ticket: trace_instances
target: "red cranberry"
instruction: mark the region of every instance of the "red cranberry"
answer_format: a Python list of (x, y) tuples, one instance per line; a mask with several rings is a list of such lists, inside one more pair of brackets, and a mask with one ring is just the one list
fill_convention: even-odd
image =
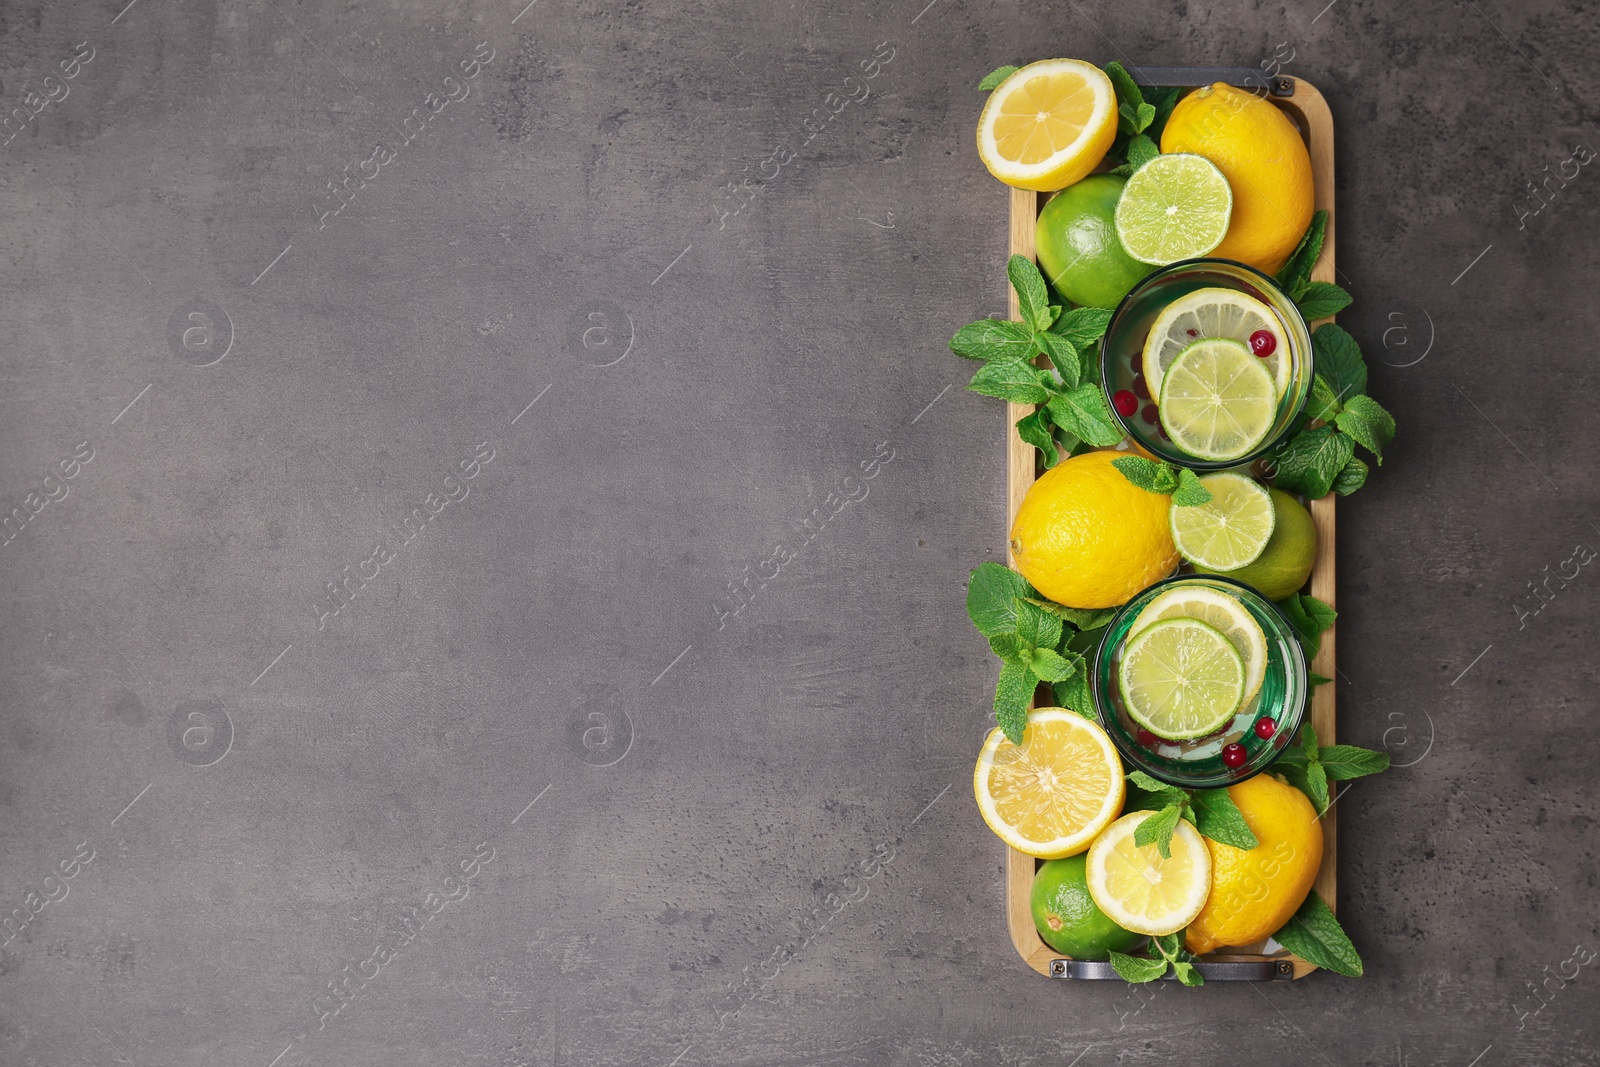
[(1142, 374), (1136, 374), (1133, 379), (1132, 384), (1132, 389), (1135, 395), (1140, 399), (1150, 399), (1150, 394), (1146, 380)]
[(1139, 401), (1133, 392), (1126, 390), (1118, 390), (1113, 397), (1113, 405), (1117, 413), (1124, 417), (1130, 417), (1138, 411)]
[(1158, 423), (1159, 415), (1157, 406), (1152, 403), (1145, 406), (1140, 414), (1143, 420), (1150, 425), (1155, 425)]
[(1274, 720), (1264, 717), (1254, 722), (1254, 731), (1257, 736), (1263, 739), (1269, 739), (1274, 736), (1276, 729), (1276, 724)]
[(1194, 328), (1188, 328), (1186, 331), (1187, 336), (1191, 338), (1198, 338), (1199, 336), (1198, 330)]
[(1142, 352), (1137, 352), (1131, 357), (1130, 362), (1131, 368), (1136, 375), (1142, 372)]
[(1245, 748), (1236, 742), (1224, 747), (1221, 754), (1224, 764), (1228, 767), (1234, 769), (1241, 767), (1246, 763), (1248, 758)]
[(1163, 426), (1158, 426), (1157, 428), (1159, 435), (1162, 439), (1170, 442), (1171, 438)]
[(1274, 334), (1266, 329), (1256, 331), (1250, 335), (1249, 342), (1250, 348), (1256, 356), (1263, 358), (1270, 357), (1277, 349), (1277, 340)]
[(1143, 728), (1139, 728), (1136, 733), (1137, 743), (1143, 747), (1152, 749), (1157, 745), (1158, 741), (1155, 735), (1148, 730)]

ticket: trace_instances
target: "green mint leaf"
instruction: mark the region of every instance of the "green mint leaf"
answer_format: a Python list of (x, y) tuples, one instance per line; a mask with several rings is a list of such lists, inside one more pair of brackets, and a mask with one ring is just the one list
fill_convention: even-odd
[(991, 91), (999, 86), (1003, 81), (1021, 68), (1014, 65), (1007, 65), (997, 68), (982, 79), (977, 87), (981, 91)]
[[(1141, 133), (1130, 138), (1127, 148), (1127, 165), (1136, 170), (1161, 154), (1156, 143), (1147, 135)], [(1155, 110), (1151, 108), (1152, 118)]]
[(1328, 780), (1325, 769), (1319, 761), (1312, 761), (1305, 766), (1306, 785), (1305, 792), (1312, 802), (1315, 810), (1319, 817), (1326, 811), (1329, 803)]
[(1070, 389), (1075, 388), (1080, 384), (1082, 373), (1082, 364), (1076, 347), (1067, 337), (1048, 331), (1033, 334), (1033, 341), (1047, 356), (1061, 378), (1065, 388)]
[(1349, 977), (1361, 977), (1364, 970), (1360, 957), (1331, 910), (1314, 889), (1289, 921), (1272, 937), (1296, 955), (1310, 963)]
[(1028, 709), (1034, 695), (1038, 680), (1024, 664), (1016, 661), (1010, 661), (1003, 664), (997, 682), (994, 706), (998, 722), (1008, 740), (1014, 744), (1021, 745), (1026, 724)]
[(1019, 660), (1024, 649), (1031, 647), (1016, 634), (1012, 633), (994, 635), (988, 639), (991, 650), (995, 655), (1004, 661)]
[(1175, 974), (1179, 982), (1187, 987), (1196, 987), (1204, 985), (1204, 980), (1195, 966), (1187, 961), (1178, 961), (1173, 964)]
[(1145, 102), (1149, 103), (1155, 108), (1155, 117), (1144, 132), (1155, 143), (1159, 143), (1166, 122), (1183, 91), (1180, 87), (1166, 87), (1162, 88), (1148, 87), (1141, 89)]
[(1175, 506), (1186, 507), (1203, 505), (1213, 500), (1213, 495), (1200, 481), (1197, 475), (1187, 468), (1179, 468), (1177, 476), (1178, 483), (1172, 495), (1172, 501)]
[(1293, 299), (1307, 323), (1334, 315), (1352, 303), (1352, 298), (1348, 292), (1336, 284), (1325, 282), (1309, 282)]
[[(1156, 109), (1148, 103), (1141, 103), (1135, 108), (1134, 133), (1141, 136), (1144, 130), (1148, 128), (1156, 117)], [(1130, 140), (1130, 152), (1132, 142)]]
[(1116, 613), (1117, 609), (1086, 609), (1068, 608), (1041, 598), (1029, 597), (1028, 602), (1081, 630), (1089, 630), (1103, 627)]
[(1350, 334), (1335, 324), (1328, 323), (1318, 328), (1312, 335), (1314, 372), (1323, 376), (1341, 401), (1367, 391), (1367, 370), (1358, 344)]
[(1052, 395), (1040, 382), (1038, 369), (1022, 359), (988, 362), (975, 373), (967, 388), (973, 392), (1014, 402), (1028, 404), (1045, 403)]
[(1112, 950), (1109, 955), (1110, 962), (1118, 975), (1127, 983), (1142, 984), (1158, 980), (1165, 975), (1168, 964), (1164, 959), (1158, 960), (1135, 957)]
[(1327, 494), (1338, 476), (1353, 456), (1353, 443), (1349, 437), (1335, 432), (1333, 427), (1324, 425), (1310, 430), (1304, 430), (1274, 450), (1272, 457), (1277, 467), (1275, 482), (1280, 489), (1300, 492), (1309, 499), (1317, 499)]
[(1024, 324), (1008, 320), (990, 318), (974, 322), (960, 328), (948, 343), (951, 350), (964, 358), (979, 360), (1025, 360), (1031, 357), (1035, 350), (1032, 340), (1032, 331)]
[(1381, 449), (1392, 441), (1396, 432), (1396, 423), (1391, 414), (1370, 397), (1363, 393), (1348, 398), (1337, 420), (1339, 429), (1348, 434), (1382, 462)]
[(1308, 765), (1303, 758), (1298, 758), (1291, 763), (1286, 756), (1274, 762), (1271, 769), (1274, 774), (1280, 775), (1291, 785), (1310, 798), (1312, 794), (1312, 789), (1308, 776)]
[(1187, 954), (1184, 949), (1184, 937), (1182, 931), (1170, 934), (1162, 935), (1152, 938), (1151, 944), (1162, 957), (1169, 962), (1175, 963), (1184, 958)]
[(1055, 683), (1051, 687), (1052, 695), (1058, 706), (1076, 713), (1092, 721), (1097, 721), (1093, 697), (1088, 685), (1087, 672), (1079, 661), (1073, 674), (1067, 677), (1064, 681)]
[(1308, 283), (1314, 266), (1323, 246), (1328, 218), (1327, 211), (1315, 211), (1309, 225), (1299, 244), (1276, 277), (1280, 287), (1292, 294)]
[(1161, 474), (1167, 470), (1166, 465), (1143, 457), (1129, 455), (1114, 459), (1112, 464), (1128, 481), (1147, 492), (1158, 493), (1170, 493), (1172, 489), (1157, 489)]
[(1306, 417), (1310, 420), (1331, 422), (1343, 408), (1333, 388), (1322, 375), (1315, 375), (1310, 395), (1304, 410)]
[(1060, 457), (1046, 413), (1041, 408), (1018, 420), (1015, 426), (1019, 436), (1026, 443), (1040, 450), (1044, 454), (1046, 470), (1052, 467), (1059, 461)]
[(1369, 467), (1364, 461), (1358, 458), (1352, 457), (1336, 477), (1331, 488), (1340, 495), (1347, 496), (1359, 489), (1365, 484), (1369, 473)]
[(1051, 331), (1066, 337), (1080, 351), (1091, 347), (1103, 337), (1109, 324), (1112, 311), (1098, 308), (1073, 308), (1064, 312), (1051, 327)]
[(1138, 113), (1135, 106), (1124, 103), (1118, 105), (1118, 129), (1120, 134), (1126, 136), (1141, 132), (1138, 123)]
[(1319, 760), (1320, 747), (1317, 734), (1314, 725), (1308, 721), (1304, 723), (1301, 733), (1302, 749), (1305, 759), (1310, 762), (1315, 762)]
[(1084, 383), (1074, 390), (1048, 397), (1047, 407), (1055, 424), (1074, 436), (1092, 445), (1105, 447), (1117, 444), (1125, 435), (1114, 421), (1100, 386), (1093, 383)]
[(1133, 769), (1126, 774), (1127, 781), (1141, 789), (1153, 793), (1158, 793), (1175, 791), (1175, 787), (1162, 782), (1145, 772)]
[(1055, 649), (1060, 643), (1063, 627), (1062, 619), (1040, 608), (1026, 598), (1019, 598), (1012, 604), (1017, 620), (1017, 634), (1024, 641), (1038, 648)]
[(1125, 163), (1112, 168), (1108, 173), (1115, 176), (1126, 177), (1131, 177), (1139, 168), (1133, 164)]
[(1320, 675), (1313, 672), (1308, 672), (1308, 690), (1313, 693), (1317, 687), (1321, 685), (1330, 683), (1332, 679)]
[(1044, 647), (1039, 647), (1034, 651), (1031, 662), (1031, 669), (1044, 681), (1054, 683), (1063, 682), (1075, 672), (1076, 668), (1073, 663), (1058, 653)]
[(1191, 797), (1196, 819), (1196, 827), (1202, 835), (1216, 841), (1243, 850), (1254, 849), (1260, 843), (1234, 802), (1225, 789), (1196, 790)]
[(1354, 746), (1337, 744), (1320, 748), (1319, 760), (1330, 780), (1340, 781), (1353, 779), (1381, 772), (1390, 766), (1390, 754)]
[(1032, 260), (1022, 255), (1013, 254), (1008, 260), (1007, 271), (1010, 282), (1017, 294), (1023, 321), (1037, 331), (1047, 329), (1053, 321), (1044, 280), (1038, 268)]
[(1119, 104), (1126, 104), (1135, 108), (1145, 101), (1143, 93), (1127, 70), (1118, 61), (1110, 61), (1102, 68), (1112, 83)]
[(1183, 806), (1181, 802), (1172, 802), (1155, 814), (1144, 819), (1135, 830), (1134, 845), (1142, 847), (1155, 844), (1162, 858), (1171, 858), (1171, 839), (1178, 822), (1181, 818)]
[(1320, 649), (1320, 635), (1332, 625), (1337, 616), (1336, 611), (1316, 598), (1308, 595), (1293, 595), (1278, 603), (1279, 608), (1294, 627), (1301, 640), (1308, 660), (1314, 659)]
[(971, 572), (967, 590), (967, 612), (976, 629), (986, 637), (1015, 633), (1018, 627), (1015, 604), (1016, 599), (1038, 596), (1036, 592), (1021, 575), (996, 562), (985, 561)]
[(1117, 609), (1065, 609), (1069, 611), (1082, 611), (1086, 621), (1078, 623), (1081, 628), (1080, 632), (1069, 637), (1066, 648), (1086, 656), (1097, 648), (1106, 628), (1106, 624), (1115, 614)]

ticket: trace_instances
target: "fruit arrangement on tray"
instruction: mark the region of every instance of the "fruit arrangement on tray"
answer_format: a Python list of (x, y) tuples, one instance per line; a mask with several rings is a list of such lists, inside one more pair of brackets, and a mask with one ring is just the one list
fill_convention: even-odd
[(1320, 745), (1305, 709), (1321, 678), (1308, 669), (1336, 612), (1307, 591), (1320, 539), (1306, 503), (1359, 490), (1383, 452), (1395, 435), (1394, 419), (1366, 393), (1367, 375), (1357, 341), (1327, 319), (1351, 302), (1343, 288), (1311, 277), (1324, 245), (1328, 214), (1317, 209), (1315, 172), (1300, 130), (1265, 96), (1219, 82), (1193, 89), (1141, 87), (1120, 65), (1057, 59), (994, 71), (978, 88), (990, 92), (978, 123), (978, 152), (993, 176), (1014, 188), (1054, 194), (1038, 213), (1031, 258), (1013, 254), (1006, 268), (1021, 321), (986, 319), (960, 328), (949, 347), (980, 364), (968, 388), (1027, 408), (1015, 431), (1037, 451), (1037, 477), (1016, 509), (1009, 540), (1010, 567), (984, 562), (968, 583), (968, 615), (1002, 662), (993, 703), (997, 721), (978, 757), (973, 786), (985, 822), (1014, 849), (1043, 861), (1032, 874), (1031, 911), (1040, 939), (1071, 960), (1108, 961), (1123, 980), (1203, 982), (1195, 959), (1220, 950), (1259, 952), (1274, 943), (1313, 965), (1359, 976), (1361, 959), (1313, 884), (1322, 862), (1331, 783), (1385, 770), (1388, 755), (1347, 745)]

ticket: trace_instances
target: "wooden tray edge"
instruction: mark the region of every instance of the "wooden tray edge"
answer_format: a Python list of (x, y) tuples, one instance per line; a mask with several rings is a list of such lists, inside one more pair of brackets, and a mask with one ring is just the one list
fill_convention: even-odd
[[(1331, 112), (1321, 92), (1309, 82), (1297, 79), (1293, 98), (1268, 98), (1286, 110), (1297, 112), (1307, 133), (1317, 208), (1329, 212), (1323, 251), (1312, 273), (1314, 280), (1335, 282), (1334, 136)], [(1052, 960), (1062, 958), (1039, 938), (1031, 916), (1030, 900), (1035, 858), (1007, 846), (1005, 874), (1006, 920), (1012, 943), (1025, 964), (1046, 977)], [(1332, 494), (1309, 504), (1318, 539), (1318, 551), (1311, 578), (1311, 595), (1336, 608), (1336, 551), (1335, 500)], [(1030, 406), (1008, 402), (1007, 443), (1007, 531), (1034, 477), (1034, 449), (1016, 433), (1015, 423), (1033, 410)], [(1311, 666), (1313, 672), (1333, 680), (1318, 687), (1311, 700), (1311, 721), (1321, 744), (1332, 744), (1336, 738), (1336, 624), (1322, 635), (1321, 649)], [(1012, 188), (1009, 197), (1010, 253), (1035, 258), (1034, 234), (1040, 193)], [(1337, 862), (1336, 813), (1332, 808), (1323, 816), (1324, 852), (1313, 889), (1336, 910)], [(1291, 955), (1296, 980), (1319, 968)], [(1020, 322), (1020, 309), (1015, 291), (1009, 291), (1009, 317)], [(1262, 955), (1228, 954), (1231, 959), (1267, 959)], [(1007, 563), (1014, 567), (1007, 536)]]

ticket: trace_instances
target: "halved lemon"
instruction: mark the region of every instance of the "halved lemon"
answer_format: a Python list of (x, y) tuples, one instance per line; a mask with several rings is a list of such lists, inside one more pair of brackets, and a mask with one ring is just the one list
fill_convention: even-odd
[(1117, 681), (1124, 708), (1133, 720), (1159, 737), (1170, 740), (1182, 740), (1207, 736), (1227, 724), (1242, 706), (1245, 688), (1245, 664), (1237, 649), (1221, 631), (1206, 623), (1192, 618), (1175, 618), (1158, 621), (1126, 643), (1117, 670)]
[(1212, 493), (1212, 499), (1204, 504), (1170, 509), (1170, 526), (1175, 546), (1186, 560), (1214, 571), (1232, 571), (1246, 566), (1260, 557), (1275, 529), (1276, 511), (1270, 493), (1252, 478), (1233, 472), (1220, 472), (1199, 478), (1200, 484)]
[(1227, 338), (1247, 344), (1253, 334), (1265, 330), (1273, 336), (1275, 344), (1272, 354), (1259, 361), (1273, 378), (1276, 393), (1280, 398), (1289, 387), (1291, 370), (1288, 355), (1288, 332), (1273, 309), (1261, 300), (1236, 290), (1209, 286), (1184, 295), (1166, 306), (1154, 322), (1147, 336), (1142, 355), (1142, 372), (1152, 395), (1159, 397), (1165, 371), (1185, 348), (1202, 338)]
[(1278, 393), (1270, 375), (1247, 345), (1230, 339), (1212, 338), (1195, 342), (1182, 351), (1165, 373), (1160, 392), (1159, 413), (1161, 424), (1177, 449), (1203, 460), (1227, 462), (1243, 458), (1266, 439), (1277, 419)]
[(977, 133), (978, 153), (993, 176), (1010, 186), (1039, 191), (1058, 191), (1081, 179), (1097, 166), (1115, 139), (1118, 115), (1115, 93), (1108, 75), (1090, 63), (1069, 58), (1034, 62), (1015, 71), (991, 93), (981, 113)]
[(1223, 592), (1202, 586), (1180, 586), (1159, 594), (1139, 614), (1129, 632), (1134, 637), (1156, 622), (1169, 618), (1190, 618), (1200, 620), (1222, 632), (1241, 655), (1245, 668), (1245, 689), (1242, 701), (1248, 701), (1258, 692), (1264, 680), (1268, 657), (1268, 648), (1263, 630), (1252, 614), (1238, 599)]
[(1109, 737), (1099, 725), (1060, 707), (1030, 711), (1021, 746), (1012, 744), (998, 727), (991, 731), (977, 760), (973, 784), (980, 812), (991, 829), (1011, 846), (1036, 858), (1055, 859), (1082, 853), (1118, 814), (1125, 798), (1125, 781), (1120, 759)]
[(1170, 858), (1162, 858), (1156, 844), (1137, 846), (1133, 837), (1139, 825), (1156, 813), (1142, 810), (1123, 817), (1112, 823), (1090, 848), (1086, 863), (1086, 884), (1096, 905), (1116, 924), (1134, 932), (1158, 937), (1182, 930), (1199, 915), (1207, 900), (1211, 882), (1211, 858), (1205, 842), (1195, 828), (1180, 819), (1173, 833)]

